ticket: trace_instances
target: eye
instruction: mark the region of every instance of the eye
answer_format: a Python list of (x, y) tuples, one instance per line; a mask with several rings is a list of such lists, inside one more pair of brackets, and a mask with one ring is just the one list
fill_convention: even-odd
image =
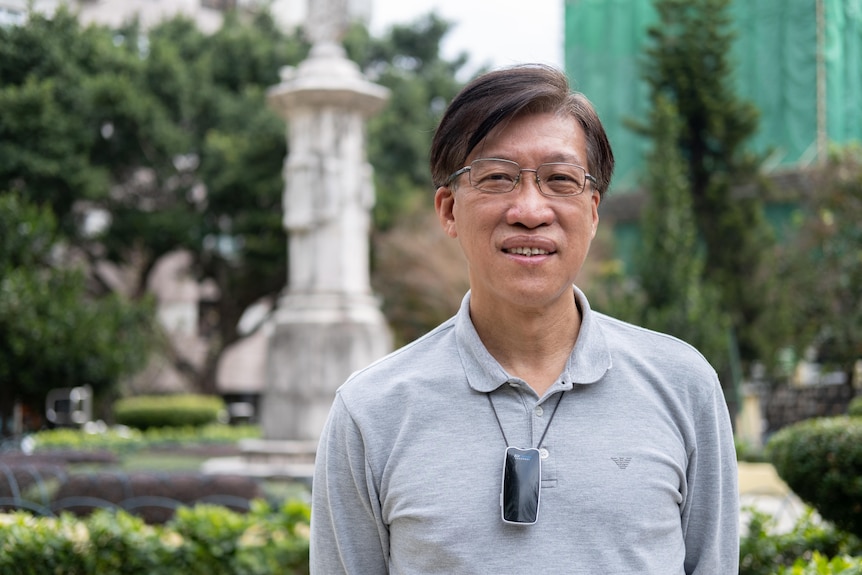
[(556, 195), (575, 195), (583, 190), (585, 182), (585, 171), (579, 166), (573, 164), (559, 163), (552, 163), (540, 166), (539, 171), (539, 177), (545, 188), (550, 193)]
[(501, 171), (491, 172), (482, 175), (482, 181), (499, 181), (512, 182), (516, 178), (513, 174)]
[(470, 172), (471, 184), (477, 189), (493, 193), (504, 193), (512, 190), (518, 179), (520, 172), (519, 166), (515, 163), (499, 160), (477, 160), (472, 163)]
[(577, 182), (576, 174), (559, 171), (555, 171), (547, 175), (543, 180), (550, 182), (554, 181), (559, 182)]

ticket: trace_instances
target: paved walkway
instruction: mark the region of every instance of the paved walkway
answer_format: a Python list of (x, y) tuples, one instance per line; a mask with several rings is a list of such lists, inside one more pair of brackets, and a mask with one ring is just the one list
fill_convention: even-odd
[(789, 531), (801, 516), (805, 513), (806, 507), (802, 501), (796, 496), (780, 478), (772, 465), (767, 463), (757, 463), (739, 462), (739, 484), (741, 512), (740, 516), (742, 529), (746, 528), (750, 514), (746, 509), (753, 508), (772, 515), (776, 521), (775, 530), (782, 532)]

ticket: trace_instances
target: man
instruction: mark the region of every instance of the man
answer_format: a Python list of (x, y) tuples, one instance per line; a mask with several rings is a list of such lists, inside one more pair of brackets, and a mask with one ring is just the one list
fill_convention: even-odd
[(597, 229), (599, 203), (610, 182), (614, 159), (604, 129), (588, 100), (570, 90), (563, 74), (545, 66), (521, 66), (487, 73), (470, 83), (451, 103), (434, 135), (430, 166), (436, 187), (435, 208), (445, 233), (459, 241), (468, 263), (470, 288), (457, 315), (421, 338), (354, 375), (339, 389), (320, 443), (313, 486), (311, 533), (312, 574), (505, 573), (728, 575), (738, 572), (738, 510), (735, 454), (728, 413), (715, 372), (695, 349), (676, 339), (615, 320), (591, 310), (584, 294), (573, 285)]

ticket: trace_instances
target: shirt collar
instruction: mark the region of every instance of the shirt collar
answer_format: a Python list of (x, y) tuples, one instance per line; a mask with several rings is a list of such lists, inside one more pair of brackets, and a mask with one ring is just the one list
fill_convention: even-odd
[[(589, 305), (587, 298), (577, 286), (573, 286), (573, 292), (582, 316), (578, 338), (559, 381), (565, 384), (591, 384), (599, 381), (612, 366), (612, 359), (603, 331)], [(487, 393), (510, 381), (518, 379), (509, 374), (488, 351), (479, 337), (471, 320), (469, 312), (470, 291), (464, 297), (455, 319), (455, 332), (460, 356), (470, 387), (479, 392)]]

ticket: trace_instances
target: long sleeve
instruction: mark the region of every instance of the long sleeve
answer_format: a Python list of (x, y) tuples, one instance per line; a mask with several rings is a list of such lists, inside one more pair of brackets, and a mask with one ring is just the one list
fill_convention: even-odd
[(739, 535), (737, 463), (730, 419), (720, 386), (716, 381), (711, 403), (704, 404), (699, 413), (695, 414), (696, 444), (690, 456), (687, 477), (688, 494), (682, 513), (682, 519), (686, 553), (685, 564), (685, 573), (691, 575), (715, 575), (738, 572), (739, 555)]
[(365, 454), (365, 447), (361, 434), (340, 395), (337, 395), (318, 448), (312, 491), (312, 504), (310, 562), (312, 575), (334, 575), (342, 573), (382, 574), (388, 572), (388, 530), (382, 520), (379, 501)]

